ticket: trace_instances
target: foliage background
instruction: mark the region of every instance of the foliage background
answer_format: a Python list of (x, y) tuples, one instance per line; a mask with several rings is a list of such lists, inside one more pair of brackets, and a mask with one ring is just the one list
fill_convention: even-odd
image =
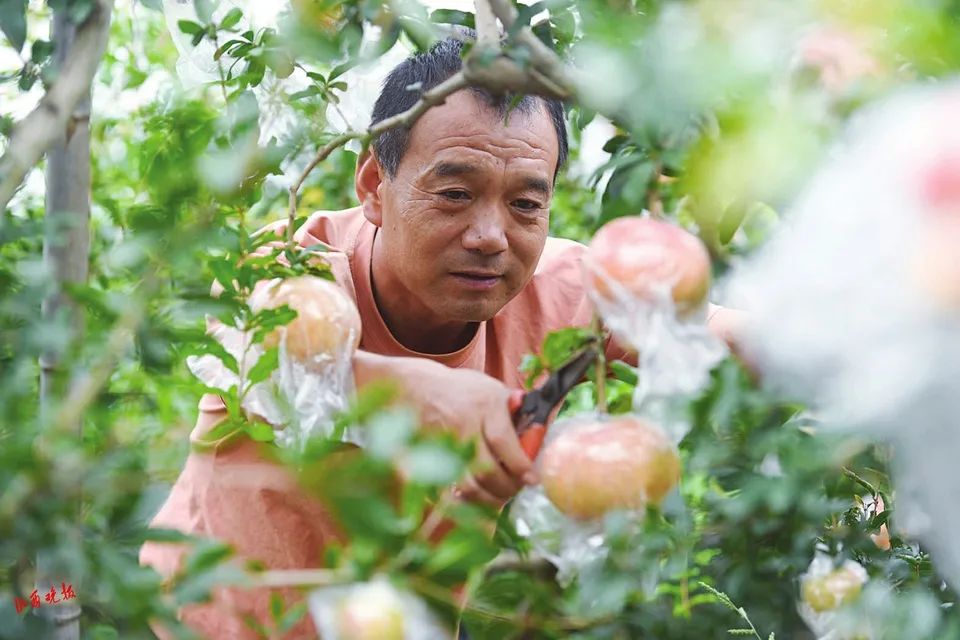
[[(175, 604), (200, 598), (213, 583), (236, 576), (219, 545), (203, 543), (173, 592), (163, 592), (157, 575), (135, 563), (146, 526), (182, 467), (202, 385), (186, 369), (185, 356), (212, 348), (204, 334), (204, 314), (235, 314), (242, 299), (211, 300), (208, 287), (250, 249), (249, 232), (286, 214), (286, 185), (331, 132), (327, 103), (345, 98), (330, 71), (358, 55), (362, 33), (379, 24), (379, 51), (398, 39), (424, 44), (422, 24), (399, 16), (425, 16), (424, 9), (362, 1), (312, 5), (316, 23), (300, 19), (292, 30), (255, 31), (229, 80), (185, 86), (176, 71), (179, 56), (159, 2), (117, 4), (107, 54), (95, 81), (91, 124), (92, 202), (89, 283), (68, 290), (86, 320), (82, 335), (73, 335), (66, 318), (41, 319), (40, 302), (55, 286), (41, 255), (47, 227), (39, 168), (0, 220), (0, 638), (43, 637), (44, 618), (14, 613), (13, 598), (32, 591), (37, 552), (64, 557), (77, 575), (85, 638), (148, 637), (147, 618), (171, 619)], [(681, 445), (685, 467), (681, 495), (648, 519), (641, 537), (624, 534), (603, 570), (562, 591), (541, 569), (506, 569), (484, 577), (482, 566), (501, 547), (526, 549), (504, 520), (494, 547), (479, 533), (446, 540), (449, 566), (431, 566), (414, 530), (400, 536), (357, 515), (388, 502), (381, 487), (370, 485), (368, 499), (349, 503), (344, 516), (360, 542), (331, 556), (331, 563), (362, 578), (400, 554), (407, 562), (388, 566), (394, 575), (444, 608), (436, 588), (469, 577), (476, 590), (465, 620), (474, 637), (721, 638), (732, 628), (755, 628), (757, 637), (811, 638), (796, 612), (798, 581), (818, 541), (864, 563), (877, 585), (858, 606), (880, 621), (888, 638), (960, 638), (954, 597), (919, 544), (895, 536), (893, 552), (880, 551), (868, 538), (883, 522), (896, 523), (895, 497), (886, 472), (890, 452), (882, 445), (824, 433), (803, 408), (766, 394), (731, 359), (715, 370), (711, 387), (691, 408), (695, 428)], [(604, 135), (609, 159), (595, 171), (573, 171), (559, 179), (550, 222), (554, 234), (586, 241), (605, 220), (651, 207), (696, 228), (712, 250), (718, 274), (761, 243), (832, 137), (859, 108), (909, 81), (936, 82), (960, 65), (960, 6), (955, 2), (804, 2), (806, 22), (829, 21), (883, 36), (870, 45), (885, 73), (836, 97), (791, 65), (788, 56), (745, 65), (735, 43), (779, 26), (775, 3), (578, 0), (537, 4), (552, 16), (536, 29), (562, 52), (579, 39), (603, 48), (609, 68), (586, 104), (569, 109), (573, 164), (587, 154), (583, 132), (598, 108), (615, 119)], [(26, 44), (18, 56), (7, 37), (0, 70), (0, 131), (5, 135), (36, 99), (48, 70), (45, 41), (50, 6), (29, 3)], [(39, 355), (49, 349), (64, 354), (69, 380), (77, 381), (106, 365), (110, 379), (83, 412), (82, 437), (51, 419), (61, 407), (39, 408)], [(298, 214), (352, 206), (355, 152), (340, 149), (314, 169), (301, 191)], [(442, 482), (426, 472), (388, 522), (413, 519)], [(271, 109), (293, 109), (295, 125), (275, 140), (261, 139)], [(298, 95), (278, 85), (293, 62), (320, 76)], [(857, 514), (857, 497), (882, 492), (889, 510), (868, 522)], [(220, 18), (197, 32), (221, 45), (238, 36)], [(625, 369), (608, 390), (611, 407), (623, 407), (632, 379)], [(470, 452), (446, 441), (431, 444), (416, 437), (404, 446), (441, 447), (462, 467)], [(595, 406), (595, 387), (587, 383), (569, 399), (568, 413)], [(358, 460), (355, 473), (382, 479), (390, 460)], [(666, 46), (704, 24), (692, 52)], [(358, 409), (368, 423), (383, 402), (370, 395)], [(0, 22), (8, 24), (21, 3), (0, 1)], [(573, 56), (589, 70), (597, 49), (579, 48)], [(434, 20), (473, 21), (470, 13), (435, 13)], [(456, 516), (469, 523), (492, 515), (466, 510)], [(386, 414), (386, 424), (402, 431), (403, 415)], [(744, 620), (708, 584), (745, 609)], [(128, 336), (115, 328), (132, 319), (136, 329)], [(309, 463), (319, 466), (329, 453), (320, 450)]]

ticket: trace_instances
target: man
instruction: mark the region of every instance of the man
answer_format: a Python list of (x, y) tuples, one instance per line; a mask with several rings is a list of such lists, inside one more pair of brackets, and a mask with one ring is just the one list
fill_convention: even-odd
[[(338, 281), (355, 299), (362, 318), (362, 339), (353, 366), (358, 388), (383, 377), (396, 380), (424, 423), (454, 429), (462, 438), (478, 438), (478, 467), (456, 489), (461, 497), (500, 506), (524, 486), (538, 481), (531, 463), (519, 445), (507, 407), (511, 390), (522, 386), (518, 368), (523, 355), (537, 350), (548, 331), (591, 323), (592, 310), (582, 285), (581, 262), (585, 246), (548, 236), (548, 214), (555, 176), (568, 155), (561, 103), (526, 96), (504, 121), (509, 98), (497, 100), (480, 91), (466, 88), (423, 115), (409, 131), (398, 129), (384, 134), (358, 162), (355, 188), (361, 206), (347, 211), (315, 214), (299, 229), (296, 238), (303, 246), (322, 242), (334, 249), (327, 255)], [(221, 538), (233, 543), (241, 557), (256, 558), (273, 569), (317, 567), (324, 544), (339, 537), (333, 522), (322, 506), (304, 496), (283, 470), (267, 467), (250, 444), (193, 454), (154, 524)], [(408, 109), (419, 95), (406, 87), (427, 91), (460, 69), (461, 42), (448, 40), (400, 64), (387, 79), (373, 112), (374, 123)], [(185, 610), (184, 620), (208, 637), (248, 638), (241, 616), (248, 612), (265, 621), (268, 599), (263, 593), (219, 590), (215, 606)], [(166, 545), (147, 544), (140, 558), (168, 577), (176, 570), (183, 551)], [(200, 414), (192, 438), (199, 438), (227, 415), (219, 399), (209, 395), (200, 402)], [(627, 358), (625, 351), (610, 343), (608, 357)], [(310, 637), (307, 620), (294, 637)]]

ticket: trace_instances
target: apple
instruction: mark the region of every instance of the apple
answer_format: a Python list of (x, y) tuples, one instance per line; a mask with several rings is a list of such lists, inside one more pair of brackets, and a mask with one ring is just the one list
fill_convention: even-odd
[(711, 278), (711, 258), (703, 243), (694, 235), (671, 223), (647, 217), (629, 216), (615, 219), (603, 226), (592, 239), (587, 254), (589, 271), (588, 286), (601, 298), (614, 303), (625, 294), (654, 302), (668, 290), (678, 311), (683, 314), (702, 307), (708, 294)]
[(842, 567), (835, 569), (824, 575), (818, 576), (808, 576), (803, 579), (801, 589), (802, 600), (814, 610), (819, 613), (836, 609), (857, 599), (867, 578), (866, 573), (859, 564), (852, 562), (847, 562)]
[(569, 427), (547, 443), (539, 462), (542, 485), (546, 495), (561, 512), (576, 519), (585, 520), (598, 517), (614, 509), (643, 509), (648, 504), (659, 505), (680, 477), (680, 461), (675, 447), (661, 428), (636, 416), (620, 415)]
[(337, 631), (336, 640), (404, 640), (405, 635), (403, 607), (399, 598), (387, 587), (380, 585), (372, 585), (346, 596), (337, 606), (336, 625)]
[(344, 289), (329, 280), (312, 276), (301, 276), (259, 285), (250, 301), (251, 308), (255, 311), (280, 307), (286, 305), (297, 312), (297, 317), (286, 325), (269, 332), (263, 341), (264, 348), (272, 348), (283, 343), (289, 356), (295, 360), (307, 364), (313, 364), (324, 361), (345, 351), (351, 354), (358, 346), (361, 334), (361, 321), (356, 305)]

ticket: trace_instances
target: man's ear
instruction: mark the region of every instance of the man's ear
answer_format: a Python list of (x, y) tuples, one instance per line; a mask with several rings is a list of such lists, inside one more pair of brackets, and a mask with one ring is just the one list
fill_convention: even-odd
[(381, 226), (382, 222), (382, 212), (379, 188), (386, 176), (381, 168), (374, 152), (368, 148), (358, 160), (355, 178), (355, 189), (365, 217), (374, 225)]

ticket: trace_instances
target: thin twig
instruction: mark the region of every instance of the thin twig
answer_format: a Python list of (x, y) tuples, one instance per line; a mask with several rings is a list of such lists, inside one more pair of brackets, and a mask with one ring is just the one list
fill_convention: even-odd
[(286, 570), (272, 570), (260, 572), (251, 576), (246, 586), (275, 588), (284, 587), (315, 587), (330, 586), (349, 583), (356, 579), (352, 574), (341, 571), (325, 569), (290, 569)]
[(875, 496), (881, 493), (868, 481), (849, 468), (847, 467), (842, 467), (842, 472), (850, 479), (867, 489), (871, 494)]
[[(600, 413), (606, 413), (607, 409), (606, 392), (605, 388), (606, 384), (606, 356), (602, 341), (597, 351), (596, 370), (597, 408)], [(602, 335), (602, 321), (598, 313), (594, 312), (592, 324), (594, 332), (598, 335)]]

